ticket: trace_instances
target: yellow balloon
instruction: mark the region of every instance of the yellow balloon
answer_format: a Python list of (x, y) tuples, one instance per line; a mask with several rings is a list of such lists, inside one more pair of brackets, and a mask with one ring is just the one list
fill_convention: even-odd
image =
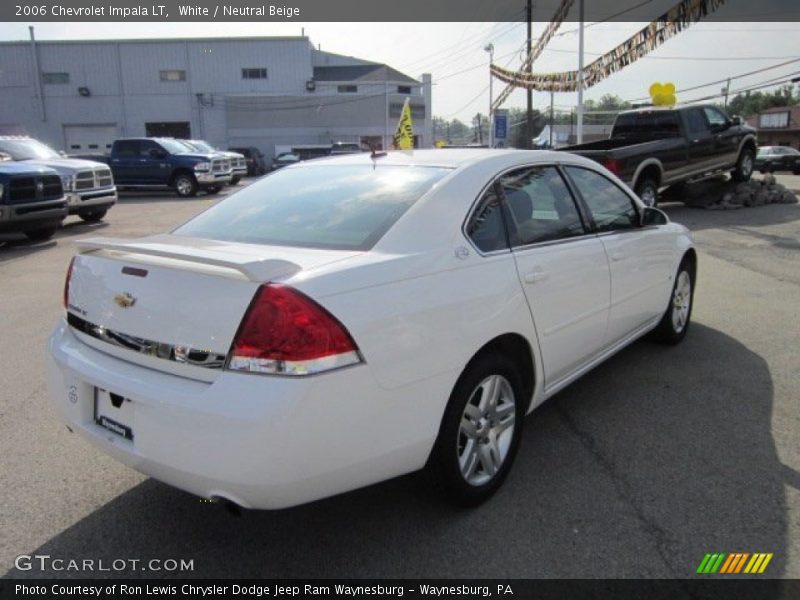
[(676, 90), (675, 85), (672, 83), (667, 83), (662, 86), (662, 93), (668, 95), (674, 95)]
[(663, 94), (659, 93), (660, 94), (657, 94), (652, 97), (652, 101), (653, 105), (658, 106), (662, 106), (664, 103), (665, 96)]
[(662, 95), (663, 99), (663, 105), (670, 106), (671, 106), (675, 105), (677, 100), (675, 94), (664, 94)]
[(650, 96), (654, 98), (660, 94), (663, 93), (662, 86), (660, 83), (654, 83), (649, 87), (649, 92)]

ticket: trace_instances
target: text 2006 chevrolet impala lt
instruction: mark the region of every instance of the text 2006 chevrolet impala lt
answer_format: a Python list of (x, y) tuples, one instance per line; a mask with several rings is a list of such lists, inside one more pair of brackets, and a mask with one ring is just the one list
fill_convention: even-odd
[(565, 153), (483, 150), (433, 150), (375, 156), (360, 154), (302, 163), (281, 170), (228, 197), (168, 234), (138, 239), (86, 239), (67, 272), (64, 294), (66, 313), (49, 339), (50, 383), (53, 400), (69, 426), (124, 463), (152, 477), (206, 498), (226, 499), (248, 508), (282, 508), (335, 494), (427, 467), (460, 504), (476, 504), (496, 492), (510, 469), (520, 441), (525, 414), (596, 365), (648, 331), (667, 343), (681, 341), (689, 325), (697, 261), (690, 233), (656, 209), (646, 208), (623, 183), (593, 161)]

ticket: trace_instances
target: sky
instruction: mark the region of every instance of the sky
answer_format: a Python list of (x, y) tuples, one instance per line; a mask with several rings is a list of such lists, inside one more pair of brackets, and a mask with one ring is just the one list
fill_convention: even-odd
[[(487, 114), (489, 105), (489, 78), (487, 44), (493, 43), (496, 64), (511, 68), (520, 67), (525, 40), (525, 24), (475, 22), (451, 23), (258, 23), (103, 23), (35, 23), (36, 39), (106, 39), (110, 30), (116, 38), (254, 36), (306, 35), (323, 50), (385, 63), (413, 77), (431, 72), (433, 80), (433, 114), (447, 119), (458, 118), (468, 123), (477, 112)], [(584, 99), (598, 99), (605, 94), (615, 94), (626, 100), (641, 100), (647, 97), (649, 86), (655, 82), (674, 82), (679, 102), (719, 93), (722, 83), (683, 93), (684, 89), (732, 77), (731, 92), (773, 79), (800, 75), (800, 22), (705, 22), (701, 21), (667, 41), (650, 54), (586, 91)], [(534, 65), (534, 72), (564, 71), (578, 68), (578, 23), (565, 22)], [(586, 63), (617, 45), (642, 27), (645, 23), (621, 22), (593, 23), (588, 21), (585, 25)], [(0, 23), (0, 40), (28, 39), (28, 23)], [(576, 105), (577, 98), (575, 93), (559, 93), (554, 96), (555, 109), (568, 110)], [(523, 90), (515, 90), (503, 107), (524, 107), (527, 99)], [(550, 93), (534, 92), (534, 108), (549, 110)], [(735, 77), (793, 59), (798, 62), (742, 78)], [(543, 30), (547, 23), (533, 23), (534, 40)], [(495, 79), (493, 86), (495, 97), (505, 85)]]

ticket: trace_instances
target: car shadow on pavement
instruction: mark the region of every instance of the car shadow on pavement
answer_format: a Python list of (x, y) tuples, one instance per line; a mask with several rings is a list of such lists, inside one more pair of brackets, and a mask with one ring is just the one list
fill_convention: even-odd
[[(468, 510), (449, 507), (423, 476), (412, 475), (296, 508), (273, 512), (245, 511), (240, 517), (151, 479), (130, 489), (31, 552), (64, 558), (101, 558), (108, 564), (120, 558), (193, 560), (194, 571), (181, 573), (126, 571), (116, 573), (8, 571), (10, 577), (291, 577), (314, 578), (341, 577), (692, 577), (707, 552), (774, 552), (767, 576), (780, 577), (785, 567), (787, 521), (784, 484), (796, 485), (779, 461), (771, 432), (773, 384), (766, 362), (735, 339), (695, 322), (681, 346), (669, 347), (638, 341), (544, 404), (525, 421), (526, 429), (514, 469), (496, 496), (482, 506)], [(268, 460), (288, 460), (292, 457), (264, 457)]]
[(684, 225), (693, 231), (697, 231), (714, 228), (722, 228), (742, 226), (755, 227), (779, 224), (792, 222), (800, 219), (800, 204), (772, 204), (729, 210), (707, 210), (690, 207), (678, 202), (671, 202), (658, 205), (669, 217), (673, 221)]
[(45, 241), (31, 241), (22, 233), (0, 235), (0, 263), (57, 246), (60, 239), (78, 235), (88, 234), (101, 231), (109, 225), (106, 221), (87, 223), (81, 220), (68, 220), (61, 225), (56, 232), (54, 237)]

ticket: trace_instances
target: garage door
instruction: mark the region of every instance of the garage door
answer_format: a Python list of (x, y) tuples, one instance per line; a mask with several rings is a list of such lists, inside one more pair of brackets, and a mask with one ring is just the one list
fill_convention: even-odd
[(67, 154), (85, 153), (89, 152), (94, 153), (106, 153), (110, 151), (113, 141), (118, 137), (116, 125), (65, 125), (64, 128)]

